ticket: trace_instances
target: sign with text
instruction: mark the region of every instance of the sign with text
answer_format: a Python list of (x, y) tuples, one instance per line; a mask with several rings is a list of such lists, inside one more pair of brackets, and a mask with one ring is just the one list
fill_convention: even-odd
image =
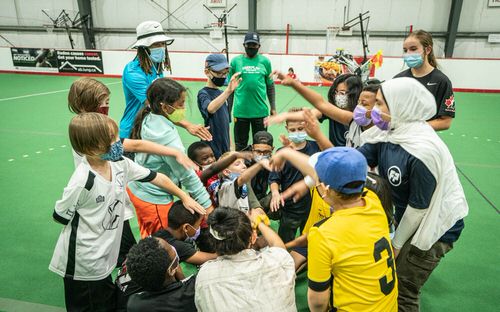
[(64, 50), (57, 50), (57, 55), (59, 72), (76, 73), (104, 74), (102, 58), (102, 54), (101, 51), (86, 51)]
[(57, 51), (53, 49), (35, 48), (20, 48), (12, 47), (11, 50), (12, 60), (13, 64), (16, 69), (20, 69), (36, 71), (54, 72), (58, 71), (57, 55)]

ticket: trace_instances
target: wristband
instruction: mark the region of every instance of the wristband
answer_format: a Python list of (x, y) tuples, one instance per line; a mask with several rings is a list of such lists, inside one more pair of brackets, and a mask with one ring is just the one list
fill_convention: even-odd
[(267, 215), (265, 215), (261, 214), (256, 217), (253, 223), (253, 229), (257, 229), (260, 223), (262, 222), (266, 225), (269, 226), (270, 224), (270, 220)]
[(312, 189), (315, 185), (314, 179), (311, 176), (307, 175), (304, 179), (305, 184), (307, 185), (309, 189)]

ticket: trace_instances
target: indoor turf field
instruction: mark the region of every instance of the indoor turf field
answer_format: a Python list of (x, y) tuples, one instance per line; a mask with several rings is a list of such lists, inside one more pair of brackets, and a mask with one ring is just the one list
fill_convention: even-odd
[[(62, 279), (47, 269), (61, 226), (52, 220), (52, 213), (55, 201), (59, 199), (74, 168), (67, 131), (67, 126), (71, 117), (67, 107), (67, 91), (75, 77), (16, 74), (0, 74), (0, 134), (1, 205), (0, 231), (1, 239), (0, 311), (57, 311), (64, 307), (64, 296)], [(500, 192), (500, 94), (456, 93), (457, 116), (450, 130), (440, 133), (441, 137), (448, 145), (454, 157), (470, 208), (469, 216), (465, 220), (466, 226), (461, 237), (433, 274), (423, 290), (422, 311), (498, 311), (500, 304), (500, 245), (498, 239), (500, 232)], [(118, 122), (125, 106), (120, 79), (102, 78), (111, 91), (110, 116)], [(292, 89), (277, 85), (277, 107), (279, 111), (285, 111), (294, 106), (309, 106)], [(202, 120), (196, 105), (196, 95), (203, 82), (182, 82), (191, 92), (188, 119), (199, 124)], [(296, 290), (297, 305), (300, 311), (307, 311), (307, 276), (304, 272), (297, 277)], [(283, 125), (274, 125), (269, 130), (275, 137), (275, 146), (279, 146), (278, 135), (285, 132)], [(196, 139), (183, 130), (179, 130), (186, 147)], [(314, 87), (326, 97), (327, 87)], [(137, 234), (137, 225), (131, 222)], [(322, 129), (328, 129), (326, 122)]]

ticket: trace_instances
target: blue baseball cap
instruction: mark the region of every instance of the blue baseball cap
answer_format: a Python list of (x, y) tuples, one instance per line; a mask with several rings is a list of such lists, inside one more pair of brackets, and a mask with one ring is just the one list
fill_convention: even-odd
[(211, 54), (207, 56), (206, 61), (206, 67), (211, 69), (211, 70), (219, 72), (230, 67), (225, 55), (223, 54)]
[[(327, 185), (332, 189), (343, 194), (352, 194), (362, 192), (367, 176), (367, 169), (368, 167), (366, 159), (363, 154), (353, 148), (347, 147), (333, 147), (311, 156), (309, 163), (314, 167), (320, 181)], [(352, 182), (357, 182), (359, 181), (363, 182), (361, 185), (355, 188), (349, 188), (345, 186)]]

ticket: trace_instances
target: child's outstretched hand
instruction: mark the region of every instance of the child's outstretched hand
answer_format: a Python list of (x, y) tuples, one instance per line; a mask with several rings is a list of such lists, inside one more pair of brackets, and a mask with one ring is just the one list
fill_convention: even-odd
[(282, 114), (271, 115), (265, 118), (264, 120), (264, 124), (267, 128), (268, 127), (272, 125), (282, 123), (286, 121), (286, 113), (280, 113)]
[(272, 197), (270, 203), (270, 210), (273, 212), (275, 212), (279, 210), (280, 209), (280, 205), (283, 206), (284, 206), (284, 200), (279, 192), (278, 193), (277, 191), (272, 193)]
[(304, 196), (309, 192), (309, 188), (308, 187), (302, 179), (301, 181), (294, 183), (281, 193), (281, 198), (283, 202), (288, 199), (292, 199), (294, 203), (301, 199)]
[(316, 138), (317, 134), (321, 132), (317, 118), (314, 115), (310, 109), (306, 108), (303, 109), (304, 121), (304, 129), (308, 135), (312, 138)]
[(267, 159), (263, 159), (259, 161), (259, 164), (261, 164), (261, 166), (265, 169), (269, 171), (272, 171), (270, 164), (270, 161)]
[(186, 193), (186, 195), (182, 200), (181, 198), (184, 207), (185, 207), (186, 211), (187, 209), (190, 213), (194, 214), (195, 211), (199, 213), (200, 215), (204, 215), (206, 214), (206, 210), (201, 205), (188, 195)]
[(283, 157), (285, 153), (289, 151), (291, 149), (286, 147), (281, 149), (271, 158), (270, 165), (272, 171), (274, 171), (278, 172), (282, 170), (286, 162), (285, 158)]
[(288, 86), (292, 85), (295, 81), (294, 79), (277, 70), (275, 70), (271, 73), (270, 77), (273, 79), (281, 81), (281, 84), (287, 86)]
[(250, 161), (253, 159), (253, 154), (252, 152), (242, 151), (236, 151), (233, 153), (235, 153), (237, 158), (241, 158)]
[(239, 84), (242, 80), (241, 76), (240, 78), (241, 72), (237, 72), (239, 73), (236, 73), (232, 76), (227, 88), (230, 93), (234, 92), (234, 91), (238, 86)]
[(283, 146), (284, 147), (289, 147), (291, 143), (291, 142), (285, 135), (281, 134), (280, 133), (279, 139)]
[(198, 169), (198, 166), (186, 155), (179, 151), (177, 152), (175, 156), (176, 161), (181, 165), (187, 170), (189, 170), (194, 169), (194, 170)]

